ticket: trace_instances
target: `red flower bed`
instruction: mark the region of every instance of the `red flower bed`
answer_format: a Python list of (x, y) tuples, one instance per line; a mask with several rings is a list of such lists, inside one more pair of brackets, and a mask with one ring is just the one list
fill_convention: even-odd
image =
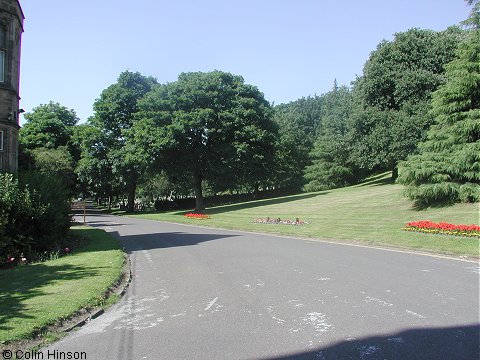
[(451, 224), (443, 222), (437, 223), (430, 221), (416, 221), (407, 223), (403, 230), (420, 232), (427, 233), (440, 234), (460, 236), (473, 237), (480, 237), (480, 226), (476, 225), (459, 225)]
[(210, 216), (206, 214), (196, 213), (188, 213), (183, 215), (187, 218), (189, 218), (199, 220), (211, 219), (210, 218)]

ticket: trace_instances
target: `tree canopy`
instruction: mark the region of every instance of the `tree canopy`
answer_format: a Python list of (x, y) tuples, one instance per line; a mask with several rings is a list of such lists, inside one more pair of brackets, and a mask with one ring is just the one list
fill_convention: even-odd
[(270, 151), (273, 147), (276, 128), (271, 119), (271, 108), (261, 92), (254, 86), (245, 84), (242, 77), (219, 71), (205, 73), (199, 72), (181, 74), (176, 82), (156, 86), (139, 103), (140, 111), (137, 118), (139, 119), (133, 127), (130, 137), (135, 149), (140, 153), (149, 152), (149, 156), (174, 179), (190, 176), (196, 198), (196, 210), (201, 211), (205, 208), (202, 185), (206, 182), (216, 191), (231, 189), (246, 183), (255, 186), (267, 173), (271, 159)]
[(43, 104), (36, 107), (31, 112), (24, 115), (27, 122), (20, 130), (20, 142), (23, 147), (27, 149), (32, 149), (40, 147), (50, 148), (54, 149), (60, 146), (66, 146), (70, 139), (72, 128), (79, 120), (74, 110), (51, 101), (47, 104)]
[(417, 143), (423, 139), (427, 130), (433, 121), (429, 113), (432, 92), (445, 82), (444, 65), (454, 59), (456, 47), (464, 35), (458, 27), (451, 27), (445, 31), (437, 32), (429, 30), (411, 29), (405, 32), (396, 34), (393, 42), (383, 41), (370, 56), (364, 67), (363, 74), (354, 84), (353, 92), (357, 100), (357, 108), (353, 111), (352, 126), (352, 139), (355, 143), (353, 156), (362, 167), (371, 171), (391, 170), (396, 179), (398, 162), (415, 152)]
[(360, 176), (359, 166), (351, 161), (352, 146), (349, 137), (349, 123), (353, 107), (352, 92), (345, 86), (340, 87), (335, 83), (332, 90), (323, 96), (323, 105), (321, 110), (322, 124), (310, 154), (313, 163), (305, 168), (305, 176), (307, 183), (304, 188), (307, 191), (316, 191), (345, 186), (356, 181)]
[[(88, 157), (90, 165), (86, 165), (87, 161), (83, 162), (79, 170), (85, 179), (96, 173), (93, 169), (101, 170), (105, 174), (112, 174), (107, 179), (113, 183), (102, 187), (112, 189), (117, 185), (123, 185), (128, 195), (128, 202), (127, 207), (130, 212), (134, 210), (135, 193), (138, 181), (144, 169), (140, 157), (134, 152), (130, 151), (131, 147), (127, 142), (126, 136), (128, 131), (133, 125), (136, 119), (134, 115), (138, 110), (137, 104), (140, 99), (148, 93), (157, 82), (154, 78), (145, 76), (137, 72), (124, 71), (120, 74), (116, 83), (111, 85), (101, 93), (100, 97), (95, 101), (94, 106), (95, 115), (89, 120), (90, 124), (100, 130), (101, 136), (96, 137), (95, 146), (99, 148), (98, 153), (102, 153), (103, 159), (93, 167), (90, 161), (99, 160)], [(90, 177), (89, 182), (94, 180)]]
[(50, 119), (55, 119), (59, 121), (66, 126), (73, 126), (77, 124), (79, 120), (77, 116), (75, 111), (66, 107), (56, 102), (51, 101), (47, 104), (42, 104), (36, 107), (29, 113), (25, 113), (24, 116), (28, 123), (37, 122), (41, 120)]
[(466, 40), (462, 42), (457, 52), (457, 57), (446, 66), (447, 82), (433, 94), (432, 108), (432, 114), (435, 118), (435, 123), (428, 132), (427, 139), (419, 145), (420, 154), (409, 157), (404, 163), (400, 182), (407, 185), (406, 195), (423, 207), (431, 204), (464, 201), (475, 202), (480, 200), (480, 22), (476, 21), (480, 7), (477, 1), (472, 16), (473, 25), (469, 32)]

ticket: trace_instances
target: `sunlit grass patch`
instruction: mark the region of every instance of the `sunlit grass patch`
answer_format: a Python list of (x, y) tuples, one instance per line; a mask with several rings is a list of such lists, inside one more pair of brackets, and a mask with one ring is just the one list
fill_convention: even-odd
[(111, 285), (117, 281), (121, 275), (124, 262), (124, 255), (117, 241), (102, 230), (85, 227), (75, 227), (71, 230), (73, 236), (85, 237), (90, 241), (86, 246), (60, 258), (39, 263), (26, 265), (0, 271), (0, 344), (31, 337), (37, 332), (61, 319), (67, 318), (83, 307), (92, 307), (102, 304), (105, 300), (103, 296)]
[[(428, 234), (402, 231), (402, 229), (407, 222), (426, 219), (437, 222), (446, 222), (456, 224), (473, 224), (478, 222), (479, 204), (458, 204), (447, 207), (417, 210), (410, 201), (403, 196), (404, 187), (387, 181), (390, 174), (385, 174), (382, 178), (362, 184), (345, 188), (235, 204), (209, 208), (204, 212), (212, 217), (208, 222), (202, 222), (202, 225), (215, 227), (320, 239), (398, 248), (420, 250), (443, 254), (479, 256), (479, 239), (440, 235), (433, 238)], [(181, 223), (198, 224), (198, 222), (184, 217), (182, 212), (166, 212), (154, 214), (139, 214), (131, 215), (143, 218)], [(261, 223), (253, 223), (252, 219), (269, 218), (293, 219), (298, 218), (308, 223), (308, 226), (266, 226)]]

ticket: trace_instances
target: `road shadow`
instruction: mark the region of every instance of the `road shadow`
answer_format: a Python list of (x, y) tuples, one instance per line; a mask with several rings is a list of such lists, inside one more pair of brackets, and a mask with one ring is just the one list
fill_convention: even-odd
[(88, 219), (87, 221), (87, 225), (94, 227), (99, 227), (106, 226), (110, 227), (121, 226), (126, 226), (126, 224), (112, 223), (114, 222), (108, 221), (107, 221), (104, 219), (100, 221), (96, 221)]
[(136, 251), (147, 250), (171, 248), (189, 246), (194, 246), (205, 242), (230, 238), (239, 236), (241, 235), (229, 234), (220, 234), (210, 233), (206, 234), (202, 233), (198, 234), (179, 232), (168, 232), (147, 234), (131, 235), (125, 235), (121, 236), (115, 232), (111, 234), (117, 237), (121, 242), (125, 249), (129, 254)]
[(38, 263), (0, 271), (0, 331), (14, 330), (8, 324), (8, 320), (19, 319), (26, 323), (32, 316), (28, 315), (27, 308), (33, 305), (28, 305), (28, 301), (35, 297), (47, 294), (43, 289), (45, 285), (50, 285), (58, 282), (81, 279), (98, 275), (97, 271), (87, 268), (79, 266), (68, 265), (48, 266), (42, 263)]
[(71, 209), (70, 213), (75, 216), (83, 216), (84, 214), (88, 216), (103, 216), (109, 213), (105, 212), (102, 211), (102, 210), (94, 208), (93, 206), (87, 206), (85, 210), (81, 209), (75, 209), (77, 208)]
[(457, 327), (412, 329), (386, 336), (375, 336), (349, 341), (343, 341), (332, 345), (307, 352), (271, 358), (263, 358), (263, 360), (302, 360), (306, 359), (325, 360), (430, 360), (475, 360), (480, 358), (480, 325), (470, 325)]

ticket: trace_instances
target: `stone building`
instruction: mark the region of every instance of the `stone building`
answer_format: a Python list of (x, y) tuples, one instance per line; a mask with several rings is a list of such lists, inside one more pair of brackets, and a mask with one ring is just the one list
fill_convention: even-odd
[(18, 146), (19, 114), (24, 111), (19, 108), (19, 86), (20, 64), (21, 38), (23, 31), (23, 27), (24, 15), (18, 0), (0, 0), (0, 172), (17, 172), (18, 166)]

